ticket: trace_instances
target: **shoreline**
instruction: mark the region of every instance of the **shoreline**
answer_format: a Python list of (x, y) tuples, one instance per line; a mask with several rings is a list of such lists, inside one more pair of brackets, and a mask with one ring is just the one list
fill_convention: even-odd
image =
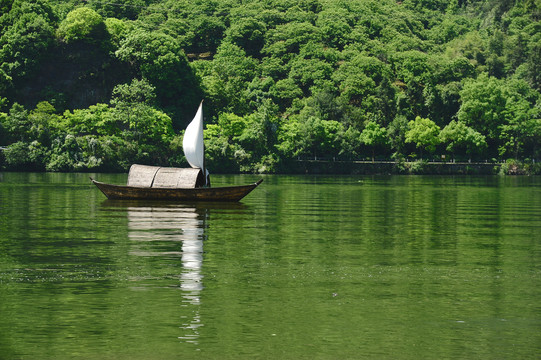
[[(520, 175), (524, 176), (541, 175), (541, 163), (524, 163), (511, 160), (504, 162), (447, 162), (425, 161), (418, 160), (414, 161), (365, 161), (317, 159), (297, 159), (284, 161), (277, 165), (275, 171), (267, 172), (232, 172), (214, 171), (215, 174), (263, 174), (286, 175), (452, 175)], [(123, 171), (109, 171), (101, 169), (80, 169), (76, 171), (46, 171), (33, 168), (21, 169), (7, 168), (0, 168), (0, 172), (29, 172), (72, 173), (123, 173)]]
[(318, 160), (292, 160), (283, 163), (278, 170), (276, 174), (335, 174), (364, 175), (496, 175), (500, 174), (513, 175), (530, 175), (530, 173), (520, 166), (506, 163), (478, 162), (442, 162), (420, 161), (404, 162), (406, 161), (352, 161)]

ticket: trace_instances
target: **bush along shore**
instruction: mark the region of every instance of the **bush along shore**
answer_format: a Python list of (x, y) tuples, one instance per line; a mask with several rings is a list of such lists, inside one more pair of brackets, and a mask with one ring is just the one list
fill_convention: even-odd
[[(403, 159), (395, 161), (361, 161), (312, 158), (314, 159), (291, 159), (275, 162), (271, 171), (264, 167), (258, 169), (257, 173), (292, 174), (328, 174), (351, 175), (541, 175), (541, 162), (522, 162), (512, 159), (502, 162), (451, 162), (420, 160), (407, 161)], [(0, 171), (44, 171), (44, 167), (33, 163), (23, 162), (23, 165), (11, 166), (5, 163), (5, 158), (3, 152), (8, 148), (0, 146)], [(66, 171), (89, 172), (123, 172), (128, 170), (130, 163), (125, 162), (123, 167), (108, 168), (98, 167), (87, 167), (81, 166), (75, 170), (71, 169)], [(242, 173), (237, 169), (232, 169), (228, 167), (217, 167), (215, 173)], [(182, 167), (189, 166), (182, 155), (180, 161), (172, 165)]]

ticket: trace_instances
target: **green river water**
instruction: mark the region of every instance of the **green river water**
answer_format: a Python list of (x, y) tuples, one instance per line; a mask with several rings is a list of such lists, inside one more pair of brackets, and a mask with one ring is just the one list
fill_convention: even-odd
[[(263, 176), (264, 182), (239, 204), (182, 204), (107, 200), (84, 174), (0, 173), (0, 359), (539, 359), (541, 355), (541, 177), (319, 176)], [(259, 178), (253, 175), (217, 175), (212, 178), (213, 186), (251, 183)], [(125, 184), (127, 175), (93, 174), (100, 181)]]

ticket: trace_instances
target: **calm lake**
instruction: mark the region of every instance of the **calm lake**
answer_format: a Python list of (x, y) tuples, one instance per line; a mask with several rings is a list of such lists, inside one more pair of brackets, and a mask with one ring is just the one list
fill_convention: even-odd
[[(0, 173), (0, 359), (11, 359), (495, 359), (535, 359), (541, 355), (541, 177), (317, 176), (264, 176), (265, 181), (239, 204), (185, 204), (146, 202), (108, 201), (84, 174)], [(213, 186), (252, 183), (260, 177), (252, 175), (216, 175), (212, 178)], [(96, 174), (98, 181), (125, 184), (127, 174)]]

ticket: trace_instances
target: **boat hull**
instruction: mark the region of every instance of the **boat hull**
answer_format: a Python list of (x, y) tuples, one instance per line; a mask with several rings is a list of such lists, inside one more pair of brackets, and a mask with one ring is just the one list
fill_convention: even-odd
[(95, 180), (91, 178), (92, 183), (97, 186), (108, 199), (154, 200), (185, 201), (213, 201), (238, 202), (247, 195), (263, 181), (262, 179), (255, 183), (241, 186), (198, 188), (155, 188), (115, 185), (103, 183)]

